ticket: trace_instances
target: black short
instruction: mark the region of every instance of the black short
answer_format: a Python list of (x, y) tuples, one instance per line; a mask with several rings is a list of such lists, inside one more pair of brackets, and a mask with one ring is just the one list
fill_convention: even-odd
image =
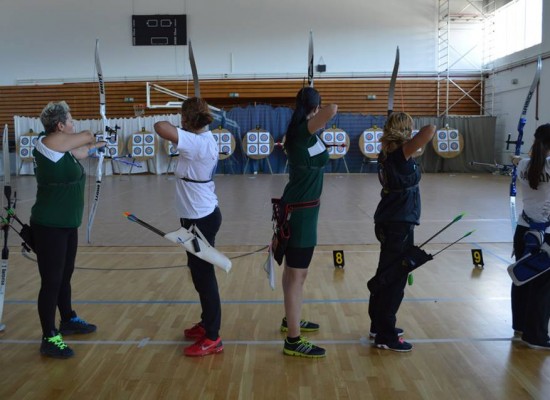
[(286, 266), (291, 268), (304, 269), (308, 268), (312, 259), (314, 247), (301, 248), (297, 248), (287, 247), (285, 254)]

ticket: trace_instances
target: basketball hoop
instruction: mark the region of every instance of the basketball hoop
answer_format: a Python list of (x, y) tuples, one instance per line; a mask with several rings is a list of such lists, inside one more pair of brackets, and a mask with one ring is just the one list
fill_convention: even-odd
[(135, 116), (139, 118), (140, 117), (144, 116), (145, 110), (145, 105), (143, 104), (135, 104), (133, 107)]

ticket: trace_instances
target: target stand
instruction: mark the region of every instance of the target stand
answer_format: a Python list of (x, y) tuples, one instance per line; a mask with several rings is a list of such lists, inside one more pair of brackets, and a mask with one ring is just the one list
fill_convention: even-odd
[(220, 126), (219, 128), (211, 131), (218, 145), (219, 157), (219, 161), (223, 162), (222, 166), (224, 175), (226, 170), (226, 165), (229, 165), (232, 174), (234, 173), (233, 166), (234, 163), (233, 156), (236, 146), (236, 142), (235, 138), (232, 133), (228, 130), (224, 129)]
[[(144, 128), (139, 132), (133, 133), (130, 137), (128, 143), (129, 154), (133, 161), (144, 162), (147, 167), (147, 172), (149, 172), (149, 161), (153, 160), (157, 154), (158, 142), (156, 135), (153, 133), (148, 131)], [(130, 175), (134, 166), (132, 165), (128, 173)]]
[(16, 153), (20, 161), (20, 165), (17, 174), (21, 176), (21, 171), (24, 163), (33, 163), (34, 159), (33, 153), (36, 143), (38, 139), (38, 134), (30, 130), (29, 132), (24, 134), (20, 135), (16, 143)]
[[(244, 136), (242, 142), (242, 149), (247, 158), (243, 171), (243, 175), (245, 173), (250, 159), (259, 160), (266, 159), (270, 173), (273, 174), (272, 168), (269, 160), (269, 156), (273, 150), (274, 146), (274, 140), (270, 132), (260, 129), (258, 126), (256, 129), (248, 131)], [(255, 175), (258, 172), (254, 171)]]
[(349, 149), (350, 141), (349, 135), (344, 131), (340, 129), (333, 125), (333, 127), (329, 129), (324, 130), (321, 134), (321, 139), (327, 148), (328, 153), (331, 160), (335, 160), (342, 159), (347, 173), (349, 173), (349, 169), (345, 157)]

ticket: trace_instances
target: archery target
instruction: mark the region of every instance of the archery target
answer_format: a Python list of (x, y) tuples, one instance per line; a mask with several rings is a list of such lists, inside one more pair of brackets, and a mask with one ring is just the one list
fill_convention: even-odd
[(212, 130), (212, 133), (218, 145), (219, 155), (219, 159), (223, 160), (231, 156), (235, 149), (235, 140), (232, 134), (227, 130), (220, 128)]
[(438, 141), (447, 141), (448, 139), (448, 131), (446, 130), (438, 130), (437, 133), (437, 137)]
[(143, 131), (132, 134), (130, 141), (129, 141), (131, 149), (130, 148), (130, 153), (133, 158), (152, 158), (156, 156), (157, 144), (156, 135), (143, 129)]
[(17, 153), (23, 161), (28, 161), (34, 158), (32, 153), (36, 144), (38, 139), (38, 135), (31, 132), (31, 133), (24, 134), (20, 136), (17, 142)]
[(368, 129), (363, 131), (359, 139), (359, 146), (361, 151), (366, 157), (371, 158), (376, 158), (380, 152), (381, 146), (380, 140), (383, 134), (383, 131), (375, 127), (375, 128)]
[(122, 142), (119, 138), (119, 136), (117, 133), (116, 138), (111, 135), (107, 136), (103, 134), (99, 134), (95, 137), (97, 142), (103, 141), (107, 143), (106, 146), (106, 157), (118, 157), (122, 150)]
[(143, 148), (139, 146), (137, 146), (132, 148), (132, 152), (131, 153), (132, 157), (141, 157), (143, 154)]
[(144, 143), (148, 145), (149, 145), (153, 144), (155, 140), (155, 136), (151, 133), (149, 133), (144, 135)]
[(457, 129), (447, 127), (446, 129), (441, 129), (436, 132), (436, 135), (432, 141), (434, 149), (438, 155), (444, 158), (452, 158), (458, 156), (462, 152), (463, 148), (463, 138)]
[(152, 157), (155, 155), (155, 147), (151, 145), (146, 145), (148, 146), (144, 146), (144, 152), (145, 156)]
[(335, 159), (340, 158), (346, 155), (349, 147), (349, 138), (348, 134), (344, 131), (337, 128), (333, 127), (334, 128), (323, 131), (321, 135), (321, 139), (327, 147), (327, 151), (331, 159)]
[(246, 144), (245, 147), (247, 156), (252, 157), (263, 158), (267, 156), (271, 153), (273, 146), (273, 140), (270, 132), (257, 130), (259, 131), (251, 131), (247, 132), (245, 139)]

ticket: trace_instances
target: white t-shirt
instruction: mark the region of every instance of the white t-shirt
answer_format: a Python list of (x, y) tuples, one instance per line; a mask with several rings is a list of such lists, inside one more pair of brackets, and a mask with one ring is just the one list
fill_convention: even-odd
[[(517, 170), (517, 177), (521, 185), (521, 193), (523, 201), (523, 209), (529, 218), (537, 222), (547, 222), (550, 218), (550, 157), (547, 157), (541, 176), (537, 190), (530, 189), (527, 177), (528, 166), (530, 158), (523, 159), (519, 162)], [(524, 226), (530, 226), (520, 215), (518, 219), (518, 224)], [(545, 232), (550, 233), (550, 226)]]
[(207, 181), (212, 179), (215, 173), (219, 155), (218, 146), (210, 130), (197, 134), (178, 128), (178, 141), (177, 148), (179, 152), (179, 157), (175, 175), (178, 179), (176, 183), (176, 209), (180, 218), (195, 219), (204, 217), (212, 213), (218, 204), (218, 200), (215, 191), (215, 185), (213, 181), (202, 183), (185, 181), (180, 178), (186, 178), (198, 181)]

